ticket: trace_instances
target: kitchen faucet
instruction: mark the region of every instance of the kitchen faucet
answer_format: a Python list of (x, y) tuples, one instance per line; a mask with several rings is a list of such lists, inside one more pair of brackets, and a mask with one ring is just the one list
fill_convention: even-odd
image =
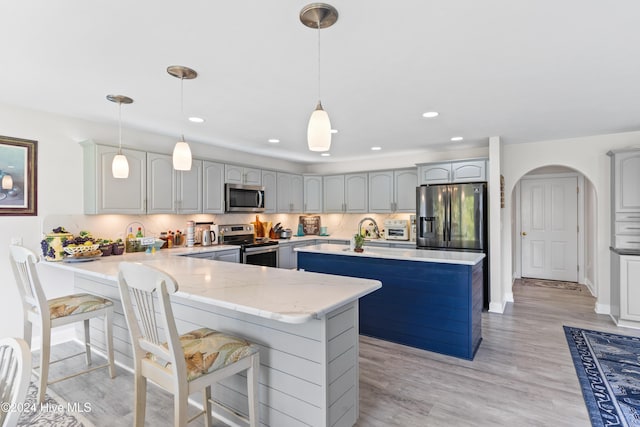
[(364, 222), (368, 220), (372, 222), (374, 227), (374, 231), (376, 238), (381, 238), (381, 235), (378, 226), (376, 222), (373, 218), (369, 217), (364, 217), (358, 224), (357, 234), (361, 234), (361, 229)]

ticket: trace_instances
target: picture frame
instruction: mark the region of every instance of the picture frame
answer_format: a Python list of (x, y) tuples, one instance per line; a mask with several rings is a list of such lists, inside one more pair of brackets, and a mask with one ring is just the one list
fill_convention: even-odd
[(0, 216), (37, 216), (37, 141), (16, 138), (4, 136), (0, 136)]

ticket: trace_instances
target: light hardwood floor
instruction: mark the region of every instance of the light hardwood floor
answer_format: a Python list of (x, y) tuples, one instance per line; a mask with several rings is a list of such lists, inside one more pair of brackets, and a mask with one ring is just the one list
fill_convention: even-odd
[[(594, 309), (595, 300), (584, 286), (575, 286), (570, 290), (527, 285), (518, 280), (513, 288), (515, 303), (508, 305), (504, 314), (483, 313), (483, 340), (473, 362), (463, 360), (366, 337), (360, 338), (360, 416), (357, 427), (425, 426), (586, 426), (590, 424), (562, 327), (566, 325), (640, 336), (640, 331), (616, 327), (608, 316), (595, 314)], [(98, 426), (131, 426), (133, 418), (132, 375), (119, 368), (117, 378), (111, 381), (104, 370), (53, 385), (52, 389), (68, 402), (92, 402), (92, 410), (84, 415)], [(147, 412), (147, 426), (171, 426), (173, 408), (171, 396), (150, 385)], [(189, 425), (202, 426), (202, 421), (198, 420)]]

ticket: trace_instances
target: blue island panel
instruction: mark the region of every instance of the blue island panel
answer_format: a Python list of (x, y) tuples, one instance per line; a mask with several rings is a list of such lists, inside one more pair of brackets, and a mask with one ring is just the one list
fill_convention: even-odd
[(361, 334), (465, 359), (473, 359), (481, 340), (481, 315), (483, 303), (483, 284), (482, 261), (474, 266), (466, 265), (376, 258), (363, 256), (350, 256), (305, 252), (298, 252), (298, 268), (307, 271), (381, 280), (382, 288), (360, 299), (359, 318)]

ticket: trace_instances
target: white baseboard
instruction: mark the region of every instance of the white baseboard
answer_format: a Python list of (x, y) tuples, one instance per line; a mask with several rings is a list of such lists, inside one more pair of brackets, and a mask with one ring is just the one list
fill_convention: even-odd
[(503, 314), (506, 306), (506, 302), (490, 302), (489, 307), (489, 312)]
[(595, 292), (595, 287), (593, 283), (587, 278), (585, 277), (584, 283), (587, 287), (589, 290), (592, 296), (597, 297), (596, 293)]
[(599, 314), (606, 314), (610, 315), (611, 311), (610, 305), (608, 304), (601, 304), (596, 302), (595, 308), (595, 312)]
[(513, 292), (507, 292), (506, 294), (505, 292), (504, 298), (505, 302), (514, 302)]

